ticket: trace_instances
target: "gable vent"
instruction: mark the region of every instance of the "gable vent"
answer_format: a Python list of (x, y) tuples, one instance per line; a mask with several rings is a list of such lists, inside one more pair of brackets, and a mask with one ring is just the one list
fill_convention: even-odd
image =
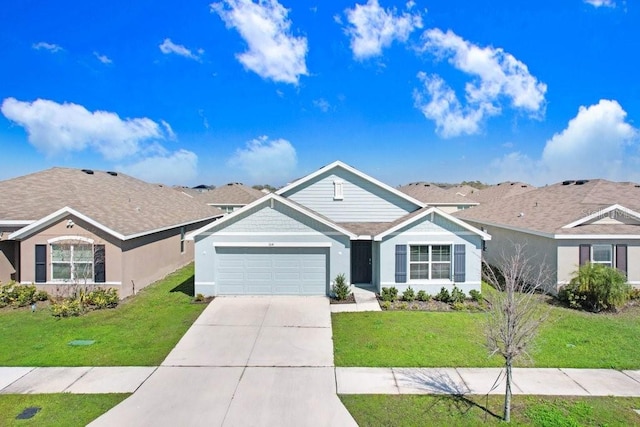
[(94, 174), (94, 171), (89, 169), (82, 169), (82, 173), (83, 172), (87, 174), (92, 175)]
[(107, 171), (107, 175), (108, 174), (112, 176), (116, 176), (118, 175), (117, 172), (111, 171)]

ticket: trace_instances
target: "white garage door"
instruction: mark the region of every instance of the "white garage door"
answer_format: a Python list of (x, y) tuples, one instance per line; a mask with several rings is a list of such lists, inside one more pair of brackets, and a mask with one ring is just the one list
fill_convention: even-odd
[(218, 287), (218, 295), (268, 295), (272, 294), (287, 295), (327, 295), (327, 248), (258, 248), (216, 247), (216, 280)]

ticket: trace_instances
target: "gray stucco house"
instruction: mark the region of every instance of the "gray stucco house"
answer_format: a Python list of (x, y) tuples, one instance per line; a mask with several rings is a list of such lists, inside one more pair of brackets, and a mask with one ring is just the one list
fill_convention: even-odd
[(436, 208), (431, 207), (341, 162), (337, 161), (318, 170), (271, 194), (267, 195), (219, 220), (189, 234), (186, 238), (195, 240), (195, 292), (205, 295), (277, 294), (294, 295), (329, 295), (333, 278), (344, 273), (351, 284), (370, 285), (379, 291), (381, 287), (396, 286), (401, 292), (408, 286), (434, 294), (443, 286), (451, 288), (455, 285), (467, 292), (472, 289), (479, 289), (481, 280), (481, 257), (483, 241), (491, 239), (488, 234)]

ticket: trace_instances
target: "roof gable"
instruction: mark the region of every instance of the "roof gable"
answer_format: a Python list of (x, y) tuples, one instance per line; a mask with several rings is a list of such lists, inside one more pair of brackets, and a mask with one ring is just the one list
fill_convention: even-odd
[(603, 209), (599, 209), (584, 217), (570, 223), (562, 227), (564, 229), (569, 229), (583, 225), (636, 225), (640, 224), (640, 213), (624, 207), (618, 204), (615, 204)]

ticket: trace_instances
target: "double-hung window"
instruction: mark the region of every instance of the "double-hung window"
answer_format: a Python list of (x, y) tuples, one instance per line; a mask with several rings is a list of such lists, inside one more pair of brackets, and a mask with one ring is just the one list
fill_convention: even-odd
[(613, 264), (613, 246), (606, 244), (593, 244), (592, 247), (592, 258), (591, 262), (595, 264), (603, 264), (612, 268)]
[(94, 252), (92, 243), (78, 242), (57, 242), (51, 244), (52, 279), (55, 281), (86, 281), (93, 282), (94, 278)]
[(451, 278), (451, 245), (410, 245), (409, 276), (410, 280), (422, 280), (447, 279)]

